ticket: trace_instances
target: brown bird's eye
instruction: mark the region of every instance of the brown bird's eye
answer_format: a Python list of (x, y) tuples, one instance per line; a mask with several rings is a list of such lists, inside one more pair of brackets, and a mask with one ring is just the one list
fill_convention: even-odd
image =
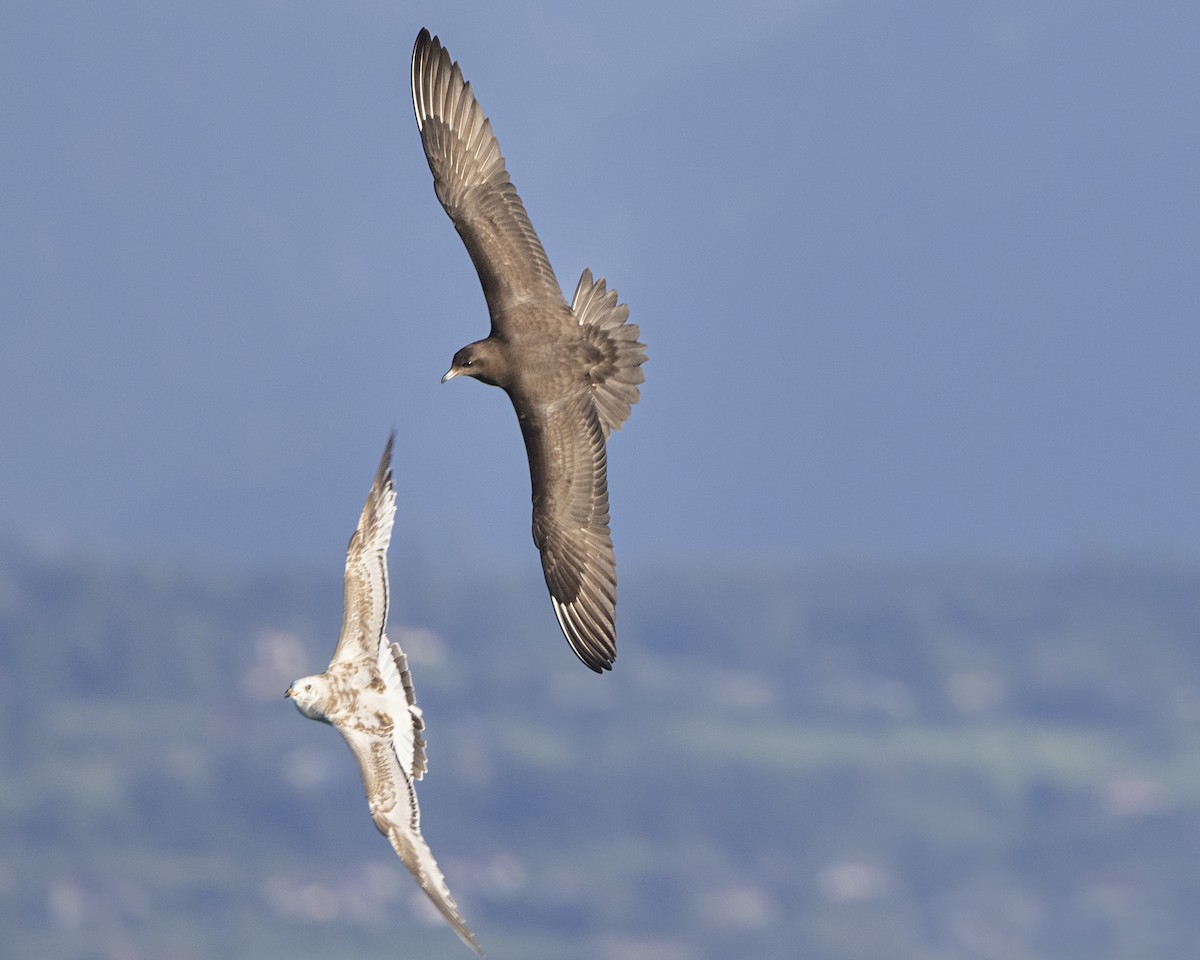
[(312, 687), (312, 685), (310, 684), (306, 684), (305, 687), (305, 691), (307, 692), (311, 691)]
[[(458, 348), (442, 383), (463, 375), (506, 391), (520, 423), (530, 468), (535, 536), (552, 605), (563, 635), (584, 666), (598, 673), (611, 669), (616, 656), (616, 563), (611, 544), (604, 453), (606, 439), (623, 424), (639, 400), (647, 349), (617, 292), (585, 268), (569, 301), (555, 280), (544, 251), (503, 165), (500, 147), (471, 87), (440, 41), (423, 31), (414, 47), (411, 78), (415, 117), (438, 197), (468, 250), (483, 290), (490, 321), (489, 335)], [(585, 518), (576, 517), (579, 491), (592, 495)], [(577, 390), (590, 380), (591, 402), (580, 404)], [(342, 689), (331, 690), (328, 676), (322, 704)], [(551, 430), (529, 426), (552, 421)]]

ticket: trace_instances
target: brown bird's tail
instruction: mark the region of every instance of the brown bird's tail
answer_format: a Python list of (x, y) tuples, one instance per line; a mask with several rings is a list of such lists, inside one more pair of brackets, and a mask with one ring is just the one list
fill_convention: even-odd
[(596, 348), (598, 354), (589, 372), (593, 397), (605, 438), (614, 430), (618, 430), (631, 413), (631, 408), (640, 398), (639, 386), (645, 379), (641, 366), (646, 360), (645, 345), (638, 341), (639, 327), (628, 322), (629, 308), (619, 302), (616, 290), (606, 290), (606, 280), (593, 281), (591, 270), (585, 269), (581, 276), (571, 307), (589, 342)]

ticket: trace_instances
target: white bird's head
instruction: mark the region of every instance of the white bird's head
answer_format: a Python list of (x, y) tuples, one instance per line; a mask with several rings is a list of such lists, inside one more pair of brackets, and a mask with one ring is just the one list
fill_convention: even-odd
[(302, 678), (295, 681), (285, 693), (285, 697), (292, 699), (299, 711), (305, 716), (318, 721), (329, 723), (325, 709), (330, 697), (331, 690), (328, 678), (322, 674)]

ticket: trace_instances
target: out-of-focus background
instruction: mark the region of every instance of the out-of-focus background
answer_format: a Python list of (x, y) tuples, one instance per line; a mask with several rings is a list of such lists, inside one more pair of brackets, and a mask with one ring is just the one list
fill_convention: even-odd
[[(371, 826), (347, 750), (280, 699), (289, 680), (323, 666), (337, 631), (342, 553), (389, 428), (398, 429), (394, 633), (409, 650), (430, 730), (425, 833), (489, 955), (607, 960), (1194, 957), (1199, 954), (1200, 490), (1200, 271), (1200, 9), (1193, 4), (864, 2), (510, 4), (114, 3), (6, 3), (0, 21), (0, 935), (17, 957), (157, 958), (462, 955)], [(528, 472), (511, 408), (498, 390), (439, 379), (456, 348), (487, 333), (486, 309), (467, 255), (435, 198), (408, 101), (408, 53), (421, 25), (442, 36), (492, 118), (517, 186), (569, 296), (584, 266), (609, 279), (640, 324), (650, 357), (642, 402), (609, 447), (613, 526), (621, 572), (620, 657), (614, 674), (597, 679), (573, 660), (553, 621), (529, 533)]]

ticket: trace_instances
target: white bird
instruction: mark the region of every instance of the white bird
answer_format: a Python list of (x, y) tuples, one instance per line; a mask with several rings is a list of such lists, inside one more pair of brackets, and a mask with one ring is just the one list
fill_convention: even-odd
[(429, 898), (461, 938), (480, 957), (483, 950), (460, 914), (432, 853), (421, 834), (415, 783), (426, 773), (424, 721), (416, 700), (405, 653), (385, 636), (389, 589), (386, 555), (395, 517), (395, 494), (390, 463), (395, 433), (389, 439), (355, 532), (349, 542), (345, 569), (343, 625), (333, 657), (325, 673), (297, 679), (285, 693), (306, 717), (333, 725), (347, 742), (359, 766), (372, 818)]

